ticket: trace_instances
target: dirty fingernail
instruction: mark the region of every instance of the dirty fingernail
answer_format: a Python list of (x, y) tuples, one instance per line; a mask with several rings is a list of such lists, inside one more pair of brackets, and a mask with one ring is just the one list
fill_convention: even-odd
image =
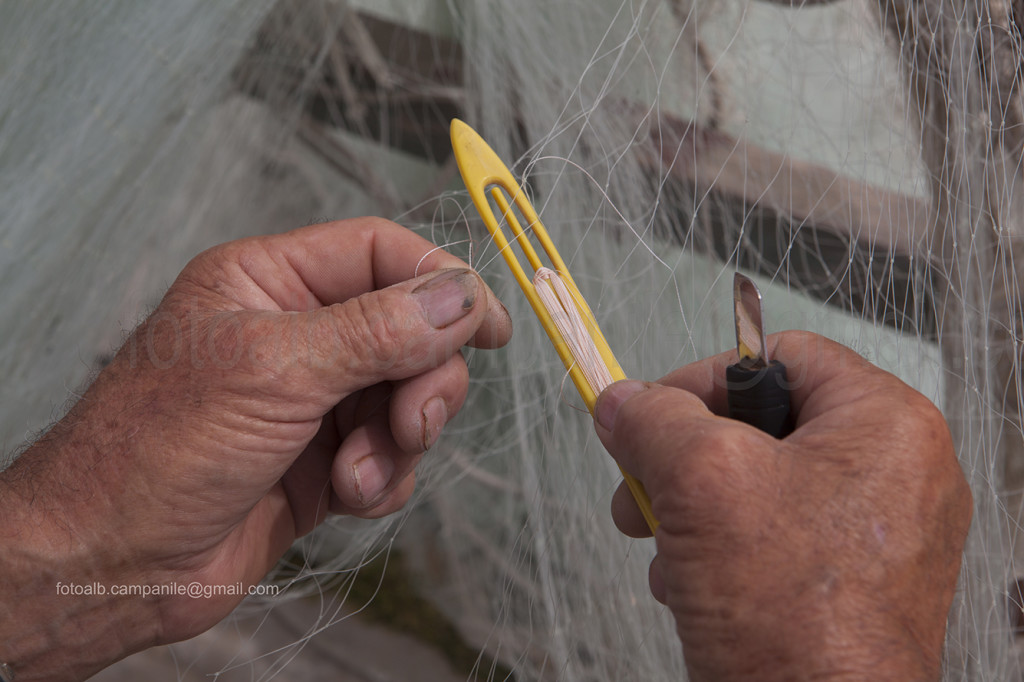
[(427, 450), (435, 443), (448, 419), (448, 409), (446, 401), (441, 396), (435, 396), (426, 402), (422, 410), (422, 432), (421, 437), (423, 449)]
[(469, 269), (456, 269), (443, 272), (416, 288), (412, 292), (419, 301), (431, 326), (437, 329), (443, 329), (465, 316), (473, 308), (478, 288), (478, 277)]
[(598, 424), (606, 430), (613, 431), (618, 412), (622, 404), (629, 398), (639, 392), (647, 389), (646, 383), (638, 380), (624, 380), (612, 384), (601, 393), (598, 399), (595, 411), (595, 418)]
[(352, 465), (352, 475), (359, 504), (362, 507), (368, 507), (380, 497), (390, 482), (394, 469), (394, 464), (390, 458), (375, 454), (370, 454), (360, 459)]

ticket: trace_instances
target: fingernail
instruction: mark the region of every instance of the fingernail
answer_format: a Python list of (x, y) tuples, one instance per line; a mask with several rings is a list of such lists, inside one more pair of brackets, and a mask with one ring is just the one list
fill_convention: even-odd
[(417, 297), (431, 326), (437, 329), (443, 329), (465, 316), (473, 307), (477, 293), (477, 276), (469, 269), (457, 269), (444, 272), (414, 289), (412, 293)]
[(421, 438), (424, 450), (428, 449), (435, 443), (448, 419), (448, 409), (446, 401), (441, 396), (435, 396), (426, 402), (422, 410), (423, 421)]
[(360, 506), (368, 507), (380, 497), (390, 482), (395, 466), (389, 457), (370, 454), (360, 459), (352, 465), (352, 474), (356, 492)]
[(600, 395), (596, 405), (595, 416), (597, 423), (606, 430), (613, 431), (618, 412), (622, 404), (629, 398), (639, 392), (647, 389), (646, 383), (638, 380), (623, 380), (615, 383), (604, 390)]

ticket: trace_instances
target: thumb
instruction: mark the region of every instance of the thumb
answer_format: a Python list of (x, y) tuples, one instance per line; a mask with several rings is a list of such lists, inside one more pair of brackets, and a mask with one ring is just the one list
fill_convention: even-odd
[(685, 390), (642, 381), (628, 380), (614, 383), (601, 393), (595, 407), (595, 428), (603, 444), (622, 469), (642, 481), (653, 501), (659, 489), (672, 479), (681, 465), (698, 451), (707, 449), (705, 441), (720, 436), (720, 429), (729, 427), (729, 422), (715, 416), (697, 396)]
[(317, 380), (340, 397), (380, 382), (405, 379), (442, 365), (471, 339), (486, 317), (488, 306), (485, 285), (476, 273), (468, 269), (450, 269), (437, 271), (421, 277), (368, 293), (310, 313), (311, 359)]

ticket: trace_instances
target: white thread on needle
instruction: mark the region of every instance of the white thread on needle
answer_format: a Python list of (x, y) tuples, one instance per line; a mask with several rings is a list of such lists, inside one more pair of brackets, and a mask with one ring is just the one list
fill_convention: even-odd
[(613, 382), (611, 375), (599, 351), (594, 343), (574, 298), (558, 274), (549, 268), (543, 267), (536, 271), (533, 281), (537, 293), (569, 348), (572, 355), (596, 395)]

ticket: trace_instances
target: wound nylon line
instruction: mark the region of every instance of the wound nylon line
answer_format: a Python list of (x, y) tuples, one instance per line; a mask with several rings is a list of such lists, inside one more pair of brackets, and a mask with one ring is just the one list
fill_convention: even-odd
[(592, 338), (572, 296), (556, 271), (541, 266), (536, 272), (533, 281), (537, 293), (570, 350), (573, 357), (596, 395), (613, 382), (611, 375)]

